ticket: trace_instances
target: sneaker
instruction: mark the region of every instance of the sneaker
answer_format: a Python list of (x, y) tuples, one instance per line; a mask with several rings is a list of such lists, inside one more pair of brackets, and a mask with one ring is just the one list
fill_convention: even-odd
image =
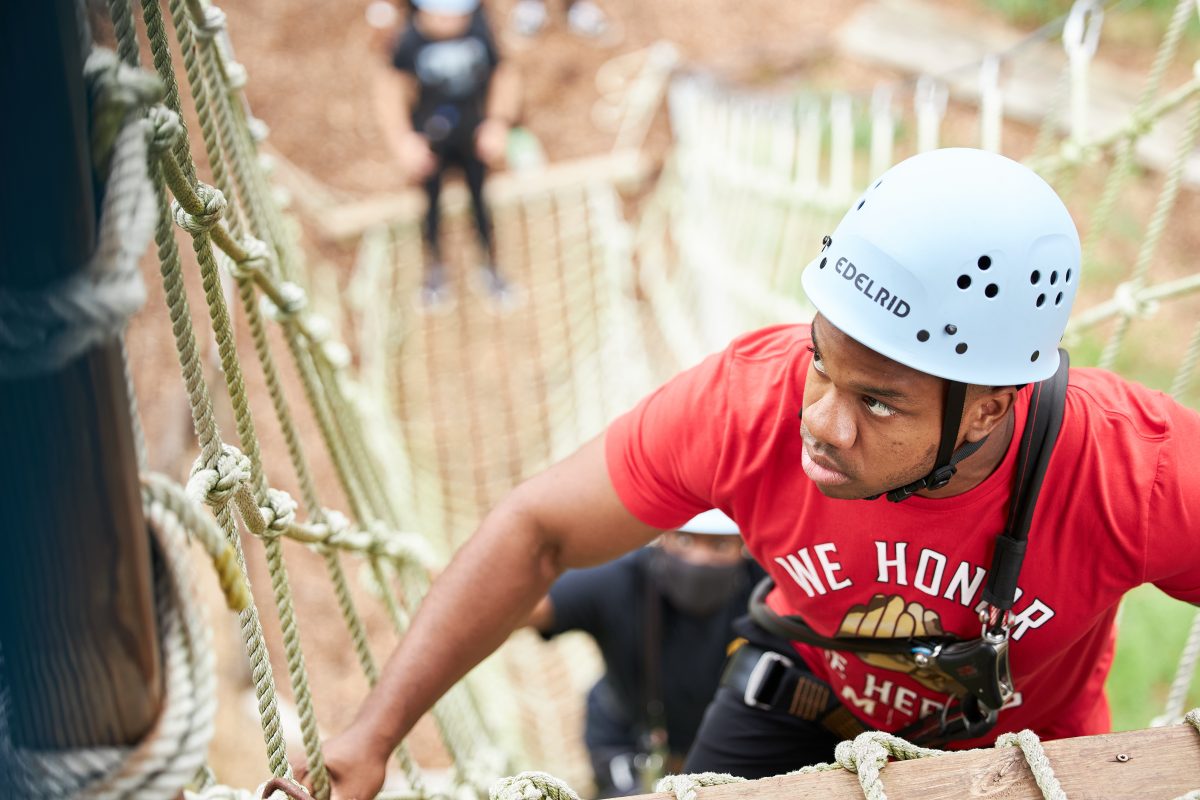
[(419, 310), (429, 313), (447, 313), (454, 307), (455, 301), (452, 289), (447, 280), (445, 267), (439, 264), (433, 266), (428, 269), (417, 297)]
[(609, 21), (604, 11), (591, 0), (575, 0), (568, 9), (567, 20), (569, 29), (578, 36), (595, 39), (603, 37), (609, 30)]
[(531, 37), (537, 34), (545, 25), (547, 18), (547, 12), (544, 0), (519, 0), (510, 15), (510, 23), (514, 32), (521, 36)]
[(477, 273), (479, 283), (487, 299), (495, 310), (503, 312), (510, 311), (521, 305), (522, 299), (519, 287), (502, 277), (494, 266), (485, 266), (478, 268)]

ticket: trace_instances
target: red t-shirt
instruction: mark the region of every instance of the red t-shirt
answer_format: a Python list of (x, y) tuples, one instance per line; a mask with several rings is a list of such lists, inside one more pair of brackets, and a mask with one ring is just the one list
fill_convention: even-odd
[[(1019, 437), (993, 474), (969, 492), (941, 500), (915, 496), (904, 502), (827, 499), (803, 473), (798, 417), (810, 358), (808, 325), (790, 325), (754, 331), (667, 383), (610, 426), (605, 439), (608, 471), (622, 503), (643, 522), (667, 530), (711, 506), (722, 509), (738, 522), (749, 550), (776, 582), (768, 604), (779, 613), (799, 613), (821, 635), (953, 634), (966, 640), (980, 635), (978, 609), (995, 539), (1005, 523)], [(986, 739), (958, 742), (955, 747), (979, 746), (1003, 732), (1029, 728), (1048, 738), (1103, 733), (1111, 726), (1103, 685), (1114, 653), (1116, 607), (1124, 592), (1147, 581), (1182, 600), (1200, 604), (1200, 465), (1189, 459), (1200, 440), (1200, 415), (1165, 396), (1097, 369), (1073, 369), (1070, 376), (1064, 423), (1036, 507), (1014, 609), (1010, 662), (1017, 693)], [(909, 662), (795, 645), (815, 673), (830, 683), (847, 708), (871, 726), (892, 732), (942, 708), (948, 691)], [(1029, 389), (1017, 394), (1016, 431), (1026, 423)]]

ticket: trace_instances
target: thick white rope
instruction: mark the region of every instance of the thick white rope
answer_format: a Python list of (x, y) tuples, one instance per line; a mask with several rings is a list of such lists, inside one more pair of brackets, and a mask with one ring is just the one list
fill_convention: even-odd
[(156, 216), (154, 190), (148, 178), (146, 124), (137, 111), (156, 98), (160, 86), (155, 78), (119, 63), (111, 51), (97, 49), (87, 59), (85, 74), (93, 101), (92, 133), (95, 164), (109, 163), (95, 250), (84, 269), (48, 286), (33, 290), (0, 289), (0, 378), (25, 377), (55, 371), (97, 344), (116, 337), (146, 298), (137, 263), (152, 237)]
[(0, 712), (0, 759), (9, 764), (10, 782), (4, 789), (6, 796), (72, 798), (92, 800), (173, 800), (203, 765), (212, 735), (216, 703), (215, 667), (208, 628), (202, 619), (192, 586), (186, 535), (180, 518), (161, 504), (148, 499), (145, 508), (156, 556), (155, 607), (161, 643), (165, 693), (159, 718), (142, 742), (135, 746), (49, 751), (13, 748), (8, 734), (6, 714)]

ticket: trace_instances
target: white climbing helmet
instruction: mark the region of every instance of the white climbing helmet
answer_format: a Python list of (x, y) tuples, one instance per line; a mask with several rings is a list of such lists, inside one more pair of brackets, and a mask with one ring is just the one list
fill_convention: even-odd
[(736, 523), (723, 512), (718, 509), (711, 509), (694, 517), (676, 530), (687, 533), (707, 535), (739, 535), (740, 531)]
[(417, 9), (437, 14), (466, 14), (473, 13), (480, 4), (480, 0), (413, 0), (413, 4)]
[(1078, 286), (1081, 254), (1077, 230), (1063, 202), (1044, 180), (1022, 164), (991, 152), (962, 148), (934, 150), (909, 158), (886, 171), (851, 208), (802, 275), (802, 286), (817, 310), (842, 332), (869, 348), (911, 368), (953, 381), (992, 386), (1017, 385), (1045, 380), (1057, 371), (1058, 348)]

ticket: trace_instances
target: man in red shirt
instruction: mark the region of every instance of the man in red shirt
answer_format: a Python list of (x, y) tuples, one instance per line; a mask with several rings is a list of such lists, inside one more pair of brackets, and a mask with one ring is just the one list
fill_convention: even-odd
[[(905, 732), (924, 721), (965, 748), (1025, 727), (1049, 737), (1099, 733), (1110, 725), (1102, 685), (1112, 659), (1116, 605), (1125, 591), (1146, 581), (1187, 602), (1200, 600), (1200, 468), (1186, 458), (1186, 444), (1200, 441), (1200, 415), (1168, 398), (1099, 370), (1072, 370), (1062, 425), (1037, 503), (1010, 613), (982, 617), (993, 550), (1005, 523), (1033, 386), (1057, 373), (1060, 340), (1079, 280), (1079, 239), (1068, 213), (1049, 185), (1017, 162), (979, 150), (949, 149), (918, 155), (890, 169), (853, 207), (803, 274), (804, 289), (819, 311), (811, 325), (784, 325), (750, 333), (664, 385), (573, 455), (522, 485), (496, 507), (437, 582), (352, 727), (326, 745), (326, 759), (341, 797), (370, 797), (381, 781), (386, 757), (435, 699), (505, 639), (564, 570), (612, 559), (709, 507), (721, 508), (745, 531), (746, 546), (775, 582), (765, 604), (768, 615), (800, 616), (818, 636), (879, 640), (880, 652), (827, 649), (783, 639), (749, 618), (740, 623), (741, 640), (684, 768), (762, 777), (830, 759), (835, 741), (865, 727)], [(1012, 664), (1010, 678), (998, 658), (968, 663), (966, 673), (997, 672), (989, 683), (1004, 705), (987, 725), (951, 730), (965, 696), (931, 649), (885, 647), (896, 642), (965, 642)]]

